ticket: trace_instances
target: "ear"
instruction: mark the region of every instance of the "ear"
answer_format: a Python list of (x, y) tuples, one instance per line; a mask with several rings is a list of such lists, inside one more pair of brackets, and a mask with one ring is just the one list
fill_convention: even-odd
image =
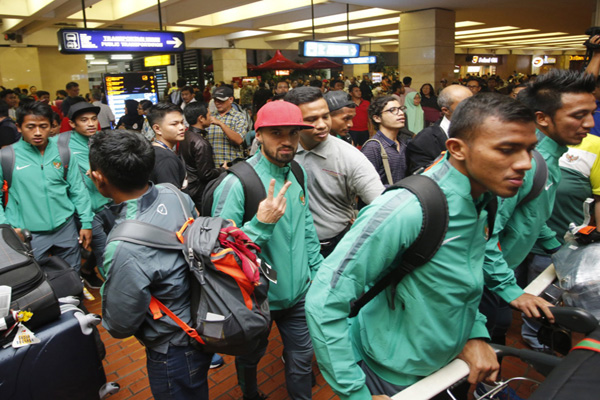
[(75, 129), (76, 125), (74, 121), (69, 120), (68, 122), (72, 129)]
[(551, 117), (544, 113), (540, 111), (535, 112), (536, 120), (536, 124), (543, 127), (548, 127), (551, 121)]
[(157, 135), (162, 135), (161, 131), (160, 126), (159, 124), (156, 124), (152, 125), (152, 128)]
[(451, 156), (457, 160), (462, 161), (466, 159), (468, 148), (467, 144), (461, 139), (455, 138), (449, 138), (446, 142), (446, 147)]
[(378, 115), (373, 115), (372, 117), (373, 121), (374, 121), (379, 124), (381, 123), (381, 117)]
[(441, 111), (447, 118), (448, 116), (448, 114), (449, 116), (451, 112), (449, 108), (445, 107), (441, 107)]
[(259, 129), (258, 131), (257, 129), (255, 137), (260, 144), (262, 145), (262, 135)]
[(90, 177), (92, 181), (97, 187), (98, 188), (104, 187), (106, 184), (106, 179), (103, 174), (98, 170), (94, 170), (96, 171), (90, 171)]

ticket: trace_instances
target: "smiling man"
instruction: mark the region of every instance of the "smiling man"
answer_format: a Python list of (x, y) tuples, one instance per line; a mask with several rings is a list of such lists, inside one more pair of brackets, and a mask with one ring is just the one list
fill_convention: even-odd
[[(63, 258), (74, 269), (79, 271), (81, 262), (80, 243), (86, 248), (90, 246), (93, 215), (90, 206), (90, 198), (80, 174), (80, 169), (76, 157), (71, 155), (68, 167), (64, 165), (56, 139), (49, 139), (53, 111), (49, 105), (39, 102), (33, 102), (17, 108), (17, 126), (22, 135), (22, 139), (2, 151), (2, 159), (12, 150), (14, 156), (14, 164), (12, 174), (12, 182), (8, 190), (8, 202), (3, 192), (4, 208), (0, 208), (0, 223), (8, 223), (16, 229), (29, 229), (33, 235), (32, 244), (34, 256), (41, 263), (45, 262), (49, 254)], [(75, 211), (79, 216), (82, 227), (78, 232), (74, 218)], [(0, 181), (7, 179), (8, 171), (1, 171)]]
[(325, 258), (349, 229), (356, 216), (356, 197), (360, 197), (364, 203), (369, 204), (382, 193), (383, 187), (373, 166), (361, 152), (346, 142), (331, 135), (332, 120), (327, 102), (318, 88), (312, 87), (298, 87), (287, 94), (285, 100), (299, 106), (304, 122), (315, 127), (300, 131), (300, 143), (296, 158), (301, 165), (308, 171), (310, 178), (306, 184), (311, 197), (310, 207), (321, 244), (321, 253)]
[(423, 377), (429, 375), (457, 357), (465, 360), (470, 366), (469, 382), (494, 381), (499, 366), (493, 349), (483, 341), (488, 337), (483, 316), (478, 312), (483, 286), (483, 270), (487, 225), (487, 204), (494, 195), (505, 197), (514, 196), (518, 191), (526, 171), (531, 168), (531, 152), (537, 143), (533, 112), (506, 96), (485, 94), (467, 99), (457, 107), (447, 144), (448, 152), (443, 160), (424, 174), (438, 184), (448, 203), (449, 220), (443, 243), (429, 261), (415, 269), (396, 285), (390, 285), (364, 306), (349, 325), (348, 318), (352, 302), (392, 269), (397, 267), (409, 247), (415, 242), (423, 225), (423, 209), (416, 196), (406, 189), (389, 190), (362, 211), (352, 228), (322, 265), (307, 295), (307, 319), (319, 365), (324, 377), (341, 399), (370, 400), (376, 398), (387, 399)]
[[(534, 177), (539, 166), (534, 160), (532, 169), (526, 173), (517, 196), (500, 202), (493, 237), (488, 243), (484, 268), (487, 288), (482, 303), (482, 310), (488, 317), (488, 327), (495, 342), (502, 342), (512, 318), (512, 313), (507, 304), (519, 309), (528, 317), (540, 315), (538, 306), (548, 315), (547, 304), (536, 297), (525, 294), (517, 284), (515, 275), (523, 274), (523, 286), (548, 266), (547, 262), (537, 262), (538, 257), (527, 257), (535, 243), (549, 255), (559, 249), (560, 243), (546, 223), (552, 213), (556, 192), (561, 176), (558, 159), (568, 150), (567, 145), (579, 145), (594, 125), (593, 114), (596, 108), (595, 99), (592, 93), (595, 88), (595, 80), (592, 75), (566, 70), (554, 70), (540, 76), (519, 93), (518, 99), (535, 112), (538, 143), (537, 149), (544, 159), (548, 169), (548, 176), (543, 189), (537, 196), (529, 201), (523, 201), (532, 190)], [(535, 348), (544, 348), (533, 338), (528, 342)], [(515, 151), (510, 145), (501, 149), (508, 153)], [(541, 257), (539, 261), (548, 259)]]
[(155, 183), (171, 183), (180, 189), (185, 188), (184, 182), (186, 175), (185, 167), (180, 158), (175, 153), (175, 148), (177, 144), (185, 139), (185, 134), (186, 128), (184, 124), (184, 116), (182, 110), (177, 106), (171, 103), (165, 102), (159, 102), (151, 107), (147, 114), (148, 121), (155, 133), (155, 137), (152, 143), (155, 151), (155, 161), (154, 168), (150, 176), (150, 180)]
[[(311, 367), (313, 351), (305, 319), (304, 298), (312, 278), (323, 260), (319, 253), (319, 245), (309, 206), (309, 197), (290, 164), (294, 158), (300, 137), (299, 130), (313, 127), (303, 121), (302, 114), (298, 107), (285, 101), (273, 101), (259, 109), (255, 125), (256, 137), (260, 144), (260, 151), (247, 161), (259, 177), (269, 195), (261, 202), (256, 214), (251, 220), (244, 223), (246, 201), (241, 181), (233, 174), (229, 174), (214, 191), (212, 215), (232, 220), (254, 241), (261, 246), (261, 256), (277, 273), (277, 283), (270, 286), (268, 294), (272, 320), (276, 323), (281, 334), (284, 347), (286, 386), (290, 398), (296, 400), (310, 400), (312, 390)], [(252, 354), (236, 358), (237, 375), (244, 399), (257, 400), (266, 398), (257, 389), (257, 365), (264, 354), (269, 339), (265, 337), (259, 349)], [(308, 181), (305, 172), (300, 168), (303, 182)], [(268, 204), (270, 210), (263, 210)]]

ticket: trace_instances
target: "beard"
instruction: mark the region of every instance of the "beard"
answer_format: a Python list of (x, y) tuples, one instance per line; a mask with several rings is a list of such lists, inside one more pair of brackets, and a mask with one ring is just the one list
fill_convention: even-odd
[(278, 151), (280, 149), (273, 149), (269, 148), (263, 144), (263, 148), (264, 154), (271, 160), (283, 164), (287, 164), (292, 161), (295, 155), (296, 150), (292, 147), (286, 147), (292, 152), (285, 154), (283, 154)]

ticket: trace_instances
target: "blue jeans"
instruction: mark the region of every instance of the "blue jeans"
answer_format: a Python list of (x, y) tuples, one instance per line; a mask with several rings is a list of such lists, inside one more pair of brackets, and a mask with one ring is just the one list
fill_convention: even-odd
[[(522, 340), (533, 349), (541, 350), (546, 347), (540, 343), (537, 337), (541, 325), (537, 320), (528, 318), (523, 315), (523, 324), (521, 330)], [(534, 255), (527, 264), (527, 283), (531, 283), (539, 275), (553, 262), (550, 256), (538, 255)]]
[[(290, 400), (308, 400), (312, 398), (312, 365), (313, 349), (305, 317), (305, 301), (303, 297), (298, 303), (288, 309), (272, 311), (271, 316), (273, 321), (277, 324), (284, 347), (286, 386)], [(260, 360), (265, 353), (268, 342), (268, 335), (265, 335), (264, 341), (254, 353), (248, 355), (236, 357), (235, 361), (239, 383), (245, 396), (251, 398), (257, 394), (257, 366)]]
[(167, 354), (162, 354), (146, 347), (148, 376), (152, 393), (156, 400), (209, 400), (207, 376), (212, 356), (210, 353), (204, 353), (190, 346), (176, 346), (170, 345)]

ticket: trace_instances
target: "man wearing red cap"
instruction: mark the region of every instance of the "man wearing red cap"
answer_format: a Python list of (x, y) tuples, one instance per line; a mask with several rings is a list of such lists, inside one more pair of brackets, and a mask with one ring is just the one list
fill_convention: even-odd
[[(311, 365), (313, 350), (305, 318), (304, 298), (312, 279), (323, 259), (319, 252), (320, 247), (309, 206), (308, 193), (299, 181), (307, 181), (306, 173), (297, 165), (302, 174), (299, 180), (290, 166), (299, 143), (299, 130), (314, 128), (304, 123), (301, 110), (295, 105), (284, 101), (269, 102), (259, 110), (255, 125), (257, 138), (261, 150), (247, 161), (253, 167), (268, 193), (257, 213), (251, 220), (243, 223), (245, 204), (244, 190), (238, 178), (230, 173), (215, 190), (212, 215), (233, 220), (253, 240), (262, 248), (261, 256), (277, 273), (277, 283), (270, 286), (269, 297), (272, 320), (277, 323), (284, 345), (285, 371), (287, 388), (290, 399), (311, 399), (312, 375)], [(266, 336), (262, 348), (254, 354), (235, 358), (239, 382), (245, 399), (261, 399), (265, 397), (257, 389), (257, 365), (266, 350), (268, 339)]]

